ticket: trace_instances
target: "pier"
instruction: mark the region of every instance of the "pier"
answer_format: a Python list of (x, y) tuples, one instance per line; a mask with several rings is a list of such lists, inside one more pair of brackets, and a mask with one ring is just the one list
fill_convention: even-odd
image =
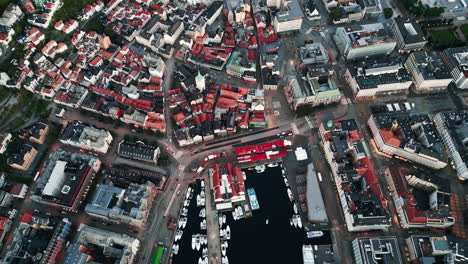
[(209, 264), (217, 264), (221, 263), (221, 246), (220, 242), (218, 214), (213, 201), (212, 197), (211, 184), (210, 178), (207, 173), (205, 173), (206, 207), (207, 232), (208, 240), (208, 248)]

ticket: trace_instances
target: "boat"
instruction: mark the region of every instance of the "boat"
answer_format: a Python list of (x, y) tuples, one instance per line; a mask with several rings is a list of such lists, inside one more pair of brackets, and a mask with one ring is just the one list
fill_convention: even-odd
[(196, 196), (196, 201), (197, 207), (200, 207), (201, 205), (201, 198), (199, 194)]
[(303, 245), (302, 249), (303, 257), (303, 263), (306, 264), (314, 264), (315, 262), (314, 258), (315, 260), (313, 249), (311, 245)]
[(202, 230), (206, 230), (206, 220), (204, 219), (200, 224), (201, 231)]
[(259, 165), (261, 166), (256, 166), (255, 168), (257, 172), (258, 173), (262, 173), (266, 170), (266, 166), (264, 165)]
[(230, 227), (231, 226), (227, 225), (226, 230), (226, 239), (229, 240), (230, 240), (231, 236), (231, 232)]
[(269, 219), (266, 219), (266, 224), (269, 224)]
[(222, 223), (225, 224), (226, 222), (226, 217), (227, 219), (226, 215), (222, 215)]
[(222, 216), (219, 216), (218, 221), (219, 222), (219, 226), (222, 227), (223, 223), (222, 217), (223, 218)]
[(225, 236), (225, 229), (220, 229), (219, 234), (220, 232), (220, 236), (221, 238)]
[(203, 235), (203, 242), (206, 246), (207, 244), (207, 235)]
[(242, 171), (242, 175), (245, 182), (247, 177), (245, 171)]
[(229, 261), (227, 256), (223, 256), (221, 259), (221, 263), (224, 264), (229, 264)]
[(205, 218), (206, 213), (206, 209), (204, 208), (203, 208), (200, 210), (199, 217)]
[(203, 200), (205, 198), (205, 194), (204, 190), (201, 190), (201, 191), (200, 195)]
[(201, 234), (197, 234), (196, 237), (196, 247), (197, 251), (199, 251), (201, 246), (200, 235)]
[(290, 188), (287, 188), (287, 190), (288, 196), (291, 202), (293, 202), (293, 196), (292, 192)]
[(221, 245), (221, 250), (222, 256), (226, 256), (226, 249), (227, 249), (225, 244), (223, 242)]
[(293, 221), (291, 217), (290, 221), (290, 225), (293, 226)]
[(205, 206), (205, 201), (206, 203), (205, 198), (206, 197), (202, 197), (200, 201), (201, 202), (201, 206), (205, 207), (203, 206)]
[(204, 188), (204, 180), (201, 180), (201, 187)]
[(239, 219), (244, 218), (244, 215), (241, 207), (239, 206), (236, 208), (238, 209), (238, 213)]
[(192, 250), (195, 250), (196, 246), (196, 235), (192, 235), (192, 241), (191, 242)]
[(302, 228), (302, 221), (300, 215), (296, 215), (297, 220), (298, 224), (298, 227), (301, 228)]
[(298, 220), (295, 216), (294, 214), (292, 218), (293, 224), (296, 228), (298, 225)]
[(285, 177), (285, 169), (281, 169), (283, 177)]
[(208, 249), (207, 248), (203, 248), (202, 251), (202, 257), (205, 258), (208, 256)]
[(177, 255), (178, 254), (179, 246), (180, 245), (174, 244), (172, 248), (172, 250), (173, 254)]
[(203, 259), (203, 264), (208, 264), (208, 259), (209, 258), (205, 257)]
[(252, 210), (256, 210), (260, 208), (259, 205), (255, 191), (253, 188), (248, 188), (250, 189), (247, 189), (249, 199)]
[(270, 164), (266, 165), (269, 167), (278, 167), (278, 163), (272, 163)]
[(182, 235), (183, 235), (183, 231), (181, 230), (177, 230), (175, 236), (175, 241), (179, 241), (177, 240), (181, 239)]
[(295, 204), (294, 202), (293, 207), (295, 214), (299, 213), (298, 212), (298, 209), (296, 203)]
[(321, 231), (309, 231), (311, 232), (307, 232), (307, 237), (310, 238), (314, 238), (321, 237), (325, 234)]
[(198, 264), (204, 264), (202, 257), (199, 257)]
[(186, 226), (187, 222), (187, 218), (185, 217), (184, 216), (181, 220), (182, 222), (181, 229), (184, 229)]
[(289, 187), (289, 184), (287, 179), (285, 176), (284, 181), (286, 186)]
[(191, 187), (188, 187), (186, 195), (186, 199), (190, 199), (189, 198), (191, 194)]
[(180, 212), (182, 216), (187, 216), (188, 210), (187, 208), (183, 207), (182, 209), (181, 207), (181, 212)]

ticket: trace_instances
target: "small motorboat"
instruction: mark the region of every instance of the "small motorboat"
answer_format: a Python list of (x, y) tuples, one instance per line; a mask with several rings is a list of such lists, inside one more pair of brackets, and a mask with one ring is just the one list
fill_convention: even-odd
[(203, 248), (202, 251), (202, 256), (203, 258), (207, 258), (208, 254), (208, 249), (207, 248)]
[(311, 232), (307, 232), (307, 237), (310, 238), (314, 238), (321, 237), (325, 234), (321, 231), (309, 231)]
[(206, 214), (206, 210), (207, 209), (203, 208), (200, 210), (199, 217), (204, 218), (205, 218)]
[(207, 235), (203, 235), (203, 244), (206, 245), (207, 245)]
[(179, 246), (180, 245), (174, 244), (172, 248), (172, 250), (173, 254), (177, 255), (178, 254)]
[(189, 198), (191, 194), (191, 189), (192, 191), (191, 187), (188, 187), (186, 195), (186, 199), (190, 199)]
[(269, 167), (278, 167), (279, 166), (278, 163), (272, 163), (267, 165)]
[(180, 210), (182, 211), (180, 212), (182, 216), (187, 216), (188, 210), (188, 209), (184, 207)]
[(179, 241), (177, 240), (181, 239), (182, 235), (183, 235), (183, 231), (181, 230), (177, 230), (175, 234), (175, 241)]
[(236, 209), (232, 211), (232, 215), (234, 220), (238, 220), (239, 219), (238, 214)]
[(261, 166), (256, 166), (255, 168), (257, 173), (261, 173), (265, 172), (266, 168), (266, 166), (264, 165), (259, 165)]
[(302, 228), (302, 221), (300, 215), (296, 215), (297, 220), (298, 224), (298, 227), (301, 228)]
[(204, 180), (201, 180), (201, 187), (204, 188)]
[(218, 220), (220, 228), (221, 226), (222, 228), (223, 223), (222, 216), (219, 216)]
[(298, 225), (298, 220), (295, 216), (294, 214), (292, 218), (293, 224), (296, 228)]
[(203, 200), (205, 197), (205, 191), (203, 190), (201, 190), (200, 196)]
[(296, 215), (298, 213), (298, 209), (296, 203), (293, 204), (293, 209)]
[(242, 170), (242, 175), (245, 182), (247, 177), (246, 175), (247, 174), (243, 171)]
[(229, 264), (229, 261), (227, 256), (223, 256), (221, 259), (221, 263), (224, 264)]
[(201, 205), (201, 198), (199, 194), (196, 196), (196, 201), (197, 207), (200, 207)]
[(291, 217), (290, 221), (290, 225), (293, 226), (293, 219)]
[(184, 202), (184, 207), (188, 207), (190, 203), (190, 200), (186, 199)]
[(227, 225), (226, 230), (226, 236), (225, 236), (227, 240), (230, 240), (231, 236), (231, 232), (230, 227), (231, 226)]
[(199, 251), (201, 247), (201, 245), (200, 234), (197, 234), (196, 237), (196, 247), (197, 251)]
[(207, 228), (206, 224), (206, 220), (204, 219), (200, 224), (201, 231), (202, 230), (206, 230), (206, 226)]
[(269, 219), (266, 219), (266, 223), (268, 226), (269, 223)]
[(293, 196), (292, 192), (290, 188), (287, 188), (287, 190), (288, 196), (291, 202), (293, 202)]
[(198, 264), (204, 264), (203, 261), (202, 257), (199, 257)]
[(180, 228), (183, 229), (186, 227), (187, 222), (187, 218), (186, 217), (182, 217), (184, 218), (181, 218), (182, 223)]
[(280, 170), (282, 171), (282, 174), (284, 178), (285, 176), (285, 169)]
[(222, 256), (226, 256), (226, 251), (227, 249), (225, 244), (223, 242), (221, 245), (221, 250)]
[(226, 222), (226, 215), (222, 215), (222, 223), (225, 224)]
[(203, 206), (204, 207), (206, 202), (205, 197), (202, 197), (200, 201), (201, 202), (201, 206)]
[(195, 250), (196, 248), (196, 235), (192, 235), (192, 241), (191, 242), (192, 250)]
[(239, 218), (244, 218), (244, 214), (241, 207), (240, 206), (236, 207), (238, 208), (238, 212)]
[(289, 185), (288, 181), (286, 177), (284, 177), (284, 181), (286, 186), (289, 187)]

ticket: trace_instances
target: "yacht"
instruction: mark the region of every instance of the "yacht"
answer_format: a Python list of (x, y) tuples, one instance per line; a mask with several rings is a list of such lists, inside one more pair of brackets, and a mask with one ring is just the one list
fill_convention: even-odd
[(188, 209), (183, 207), (181, 210), (181, 215), (183, 216), (187, 216), (188, 210)]
[(278, 167), (278, 163), (272, 163), (270, 164), (266, 165), (269, 167)]
[(204, 188), (204, 180), (201, 180), (201, 187)]
[(190, 200), (186, 199), (184, 202), (184, 207), (188, 207), (190, 203)]
[(223, 256), (221, 259), (221, 263), (224, 264), (229, 264), (228, 257), (227, 256)]
[(204, 261), (202, 257), (199, 257), (198, 264), (204, 264)]
[(205, 207), (203, 206), (205, 206), (205, 201), (206, 203), (205, 198), (204, 196), (203, 196), (200, 201), (201, 202), (201, 206)]
[(299, 213), (298, 212), (298, 209), (296, 203), (295, 204), (294, 202), (293, 207), (295, 214)]
[(200, 224), (201, 231), (202, 230), (206, 230), (206, 226), (207, 228), (206, 224), (206, 220), (204, 219)]
[(298, 220), (295, 216), (294, 214), (292, 218), (293, 224), (296, 228), (298, 225)]
[(288, 181), (286, 177), (284, 177), (284, 181), (286, 186), (289, 187), (289, 185)]
[(191, 194), (191, 187), (188, 187), (186, 195), (186, 199), (190, 199), (189, 198)]
[(192, 250), (195, 250), (196, 246), (196, 235), (192, 235), (192, 241), (191, 242)]
[(231, 232), (230, 227), (231, 226), (227, 225), (226, 230), (226, 239), (229, 240), (230, 240), (231, 236)]
[(290, 188), (287, 188), (287, 190), (288, 196), (291, 202), (293, 201), (293, 196), (292, 192)]
[(242, 170), (242, 174), (244, 181), (245, 181), (247, 177), (245, 172), (243, 171)]
[(232, 211), (232, 215), (234, 220), (238, 220), (239, 219), (238, 216), (237, 210), (236, 209)]
[(184, 229), (186, 226), (187, 222), (187, 218), (186, 217), (182, 217), (181, 220), (182, 221), (181, 224), (181, 229)]
[(222, 215), (222, 223), (225, 224), (226, 222), (226, 215)]
[(196, 201), (197, 207), (200, 207), (201, 205), (201, 198), (199, 194), (196, 196)]
[(204, 208), (203, 208), (200, 210), (199, 217), (205, 218), (206, 213), (206, 209)]
[(197, 234), (196, 237), (196, 247), (197, 251), (199, 251), (201, 246), (200, 234)]
[(307, 232), (307, 237), (310, 238), (314, 238), (321, 237), (325, 234), (321, 231), (309, 231), (311, 232)]
[(241, 207), (240, 206), (236, 207), (238, 208), (238, 212), (239, 218), (244, 218), (244, 215)]
[(207, 244), (207, 235), (203, 235), (203, 242), (206, 246)]
[(222, 227), (223, 223), (223, 219), (222, 221), (223, 217), (222, 216), (218, 216), (219, 218), (218, 217), (219, 226)]
[(202, 189), (200, 195), (203, 200), (205, 197), (205, 191), (203, 190)]
[(177, 230), (175, 236), (175, 241), (179, 241), (177, 240), (181, 239), (182, 235), (183, 235), (183, 231), (181, 230)]
[(293, 226), (293, 219), (291, 217), (290, 221), (290, 225)]
[(297, 220), (298, 224), (298, 227), (301, 228), (302, 228), (302, 221), (300, 215), (296, 215)]
[(177, 255), (178, 254), (179, 246), (180, 245), (174, 244), (172, 248), (172, 250), (173, 254)]
[(202, 256), (203, 258), (207, 258), (208, 254), (208, 249), (207, 248), (203, 248), (202, 251)]
[(266, 224), (269, 224), (269, 219), (266, 219)]

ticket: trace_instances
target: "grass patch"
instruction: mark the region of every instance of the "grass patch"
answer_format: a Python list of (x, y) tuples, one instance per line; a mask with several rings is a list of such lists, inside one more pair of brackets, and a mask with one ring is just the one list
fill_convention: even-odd
[(450, 43), (457, 42), (458, 40), (452, 31), (442, 30), (438, 30), (440, 31), (432, 31), (431, 34), (431, 38), (433, 42), (442, 43)]
[(460, 28), (465, 37), (465, 39), (468, 39), (468, 24), (465, 24), (460, 27)]
[(2, 14), (8, 5), (11, 1), (12, 0), (0, 0), (0, 14)]
[(87, 4), (92, 4), (96, 2), (95, 0), (62, 0), (63, 4), (61, 8), (57, 10), (55, 14), (51, 24), (50, 27), (54, 27), (55, 23), (60, 20), (66, 21), (70, 19), (76, 19), (77, 17), (78, 12), (84, 8)]

